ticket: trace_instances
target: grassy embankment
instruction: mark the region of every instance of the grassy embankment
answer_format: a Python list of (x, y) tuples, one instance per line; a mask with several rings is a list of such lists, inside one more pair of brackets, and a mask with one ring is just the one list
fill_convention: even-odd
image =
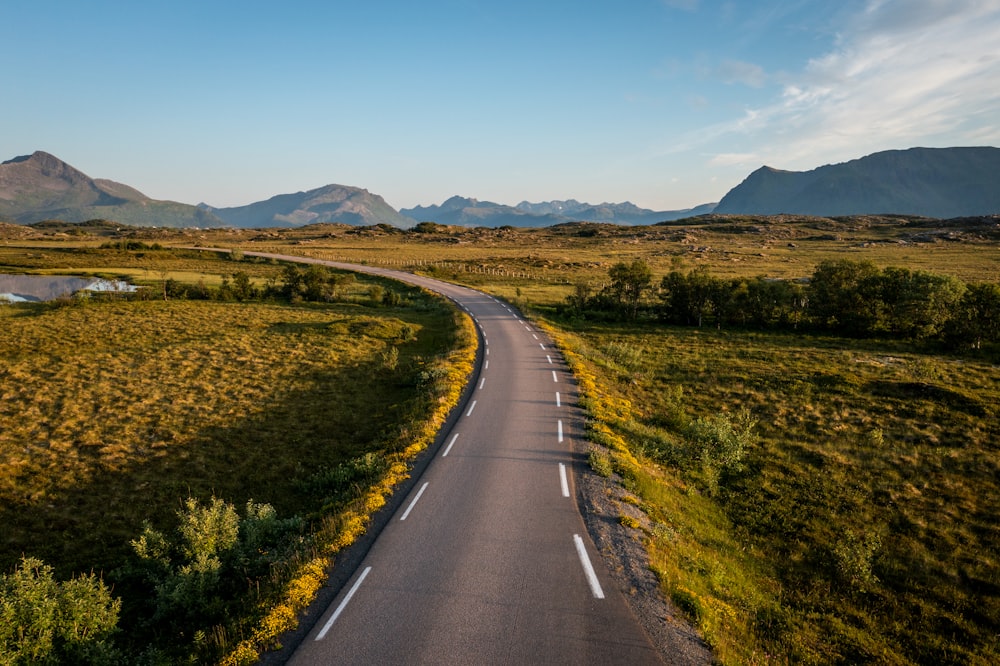
[[(330, 304), (228, 303), (205, 301), (119, 301), (0, 307), (0, 424), (0, 520), (5, 526), (0, 561), (8, 572), (24, 553), (41, 558), (66, 579), (72, 572), (103, 571), (106, 579), (132, 556), (130, 542), (138, 536), (145, 520), (170, 533), (184, 499), (219, 497), (240, 507), (250, 499), (271, 504), (279, 516), (303, 516), (310, 526), (303, 548), (274, 572), (272, 587), (251, 595), (243, 616), (214, 632), (201, 657), (237, 648), (230, 659), (245, 662), (295, 622), (294, 613), (315, 594), (330, 556), (362, 533), (367, 519), (406, 472), (408, 460), (431, 441), (470, 369), (474, 337), (471, 325), (436, 298), (397, 284), (378, 282), (380, 289), (398, 291), (402, 302), (391, 307), (370, 301), (372, 281), (362, 278)], [(213, 285), (235, 270), (248, 272), (261, 284), (280, 269), (267, 262), (236, 262), (204, 253), (134, 252), (53, 248), (2, 248), (0, 265), (15, 269), (149, 275), (154, 297), (162, 280), (183, 277)], [(383, 459), (377, 476), (331, 498), (319, 476), (374, 452)], [(166, 653), (180, 654), (177, 642), (189, 637), (167, 637)]]

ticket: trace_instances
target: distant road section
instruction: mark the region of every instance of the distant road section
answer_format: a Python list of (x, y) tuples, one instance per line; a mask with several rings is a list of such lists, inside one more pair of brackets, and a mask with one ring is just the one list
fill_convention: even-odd
[(574, 459), (572, 441), (583, 432), (575, 382), (550, 340), (506, 304), (475, 290), (396, 271), (280, 255), (246, 252), (250, 255), (312, 263), (388, 277), (425, 287), (454, 300), (473, 317), (479, 328), (483, 353), (473, 394), (442, 446), (341, 591), (291, 657), (290, 664), (659, 664), (663, 661), (610, 578), (587, 533), (576, 499), (574, 475), (585, 462)]

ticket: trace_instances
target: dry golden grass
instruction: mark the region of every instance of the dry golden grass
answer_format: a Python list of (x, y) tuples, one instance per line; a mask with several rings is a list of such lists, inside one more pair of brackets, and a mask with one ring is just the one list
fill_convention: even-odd
[[(96, 303), (57, 308), (0, 308), (0, 359), (0, 514), (5, 526), (2, 548), (5, 566), (23, 552), (31, 552), (64, 569), (83, 570), (110, 563), (93, 555), (104, 548), (121, 553), (144, 517), (169, 516), (183, 497), (211, 493), (241, 501), (248, 497), (273, 503), (287, 514), (307, 509), (296, 503), (288, 485), (310, 465), (331, 464), (368, 446), (395, 417), (392, 406), (406, 400), (408, 388), (379, 370), (382, 350), (398, 345), (404, 359), (433, 350), (407, 338), (428, 326), (441, 327), (440, 314), (380, 313), (349, 305), (319, 307), (171, 301)], [(360, 320), (378, 323), (357, 328)]]

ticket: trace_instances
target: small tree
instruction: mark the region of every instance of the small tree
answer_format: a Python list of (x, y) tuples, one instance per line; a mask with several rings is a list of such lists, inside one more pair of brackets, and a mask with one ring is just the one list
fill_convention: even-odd
[(610, 289), (612, 294), (627, 317), (634, 319), (638, 316), (638, 307), (644, 292), (648, 290), (652, 283), (652, 271), (646, 262), (637, 259), (630, 263), (620, 262), (614, 265), (609, 271), (609, 276), (611, 280)]
[(977, 283), (968, 285), (949, 322), (948, 331), (951, 338), (965, 343), (976, 349), (981, 348), (983, 342), (1000, 342), (1000, 285), (993, 283)]

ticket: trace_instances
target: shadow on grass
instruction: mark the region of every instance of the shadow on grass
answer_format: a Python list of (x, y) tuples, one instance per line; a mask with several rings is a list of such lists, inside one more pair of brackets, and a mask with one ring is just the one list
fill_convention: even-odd
[(295, 482), (308, 477), (321, 467), (329, 467), (379, 447), (424, 405), (413, 376), (417, 371), (409, 361), (416, 352), (426, 352), (427, 345), (414, 342), (400, 347), (402, 361), (398, 372), (388, 373), (377, 360), (302, 376), (296, 390), (272, 396), (263, 412), (237, 419), (231, 426), (204, 428), (188, 444), (173, 444), (157, 449), (142, 448), (142, 458), (134, 457), (122, 471), (110, 471), (96, 465), (88, 482), (51, 492), (38, 502), (0, 505), (0, 519), (4, 535), (0, 550), (0, 571), (11, 571), (22, 555), (38, 556), (54, 567), (61, 578), (82, 571), (109, 572), (122, 564), (131, 552), (130, 541), (138, 536), (146, 519), (161, 530), (172, 531), (184, 499), (190, 496), (203, 500), (216, 496), (242, 508), (249, 499), (272, 504), (280, 517), (318, 512), (322, 498), (311, 497), (298, 490)]

